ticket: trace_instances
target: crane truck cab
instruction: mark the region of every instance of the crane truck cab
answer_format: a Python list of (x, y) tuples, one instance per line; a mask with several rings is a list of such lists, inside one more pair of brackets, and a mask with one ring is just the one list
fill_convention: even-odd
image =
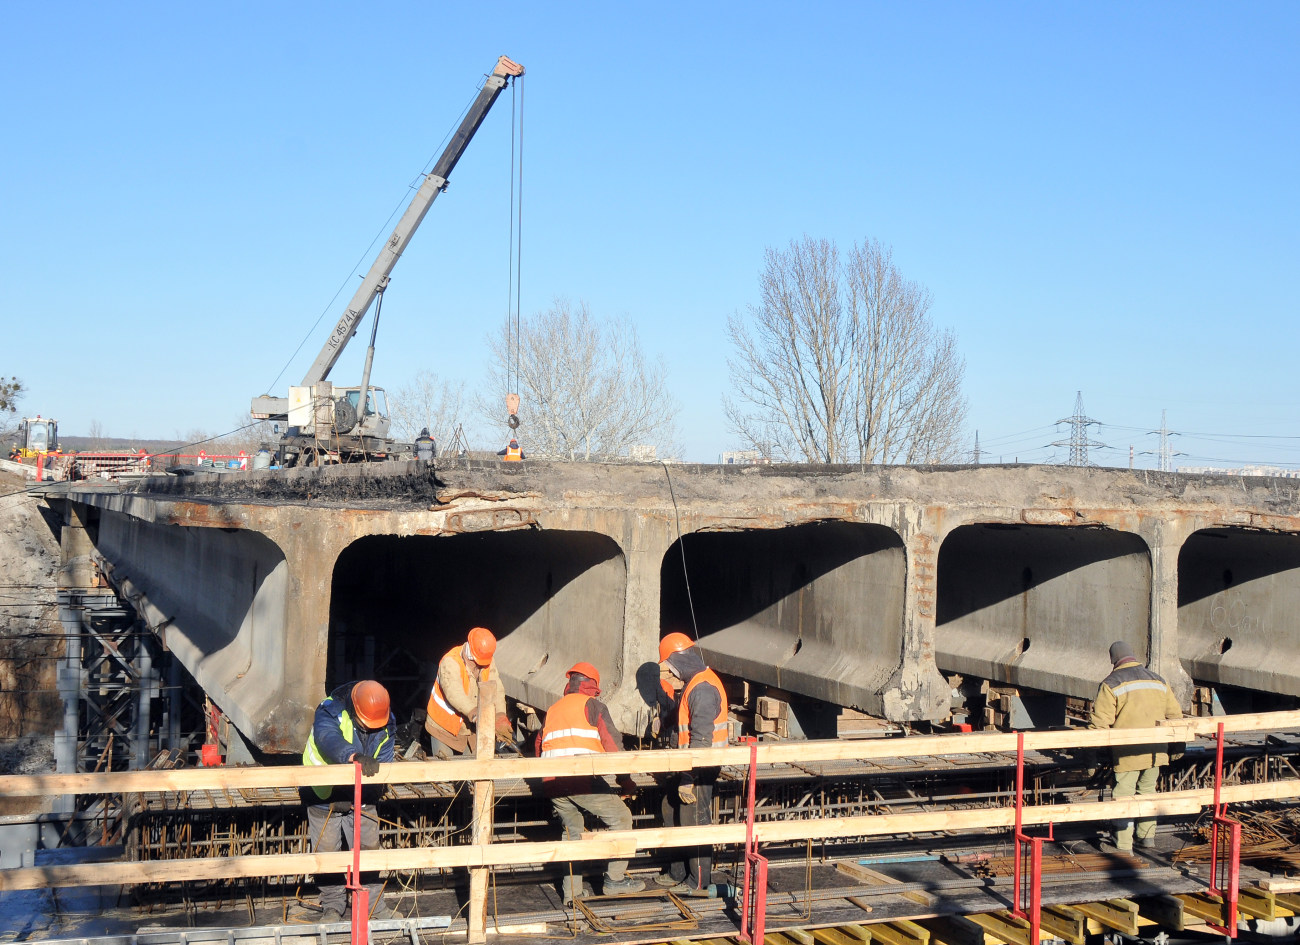
[(290, 386), (288, 398), (259, 397), (253, 401), (253, 418), (284, 421), (287, 425), (279, 446), (278, 464), (286, 467), (324, 465), (330, 463), (388, 459), (393, 450), (385, 390), (370, 386), (364, 414), (360, 410), (361, 386), (342, 387), (323, 380), (314, 386)]

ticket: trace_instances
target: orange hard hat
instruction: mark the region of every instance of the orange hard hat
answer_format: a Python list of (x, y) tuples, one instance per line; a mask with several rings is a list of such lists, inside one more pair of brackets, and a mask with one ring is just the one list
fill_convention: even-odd
[(578, 662), (571, 667), (566, 673), (566, 677), (570, 676), (576, 673), (588, 678), (594, 681), (599, 687), (600, 679), (598, 670), (591, 664), (587, 662)]
[(490, 665), (497, 646), (497, 640), (491, 631), (483, 627), (473, 627), (469, 633), (468, 638), (468, 644), (471, 656), (478, 665), (485, 666)]
[(659, 643), (659, 661), (663, 662), (672, 654), (694, 647), (695, 641), (682, 632), (673, 632), (664, 637)]
[(385, 687), (375, 680), (361, 680), (354, 685), (351, 692), (352, 705), (358, 721), (368, 729), (377, 730), (387, 726), (390, 715), (390, 696)]

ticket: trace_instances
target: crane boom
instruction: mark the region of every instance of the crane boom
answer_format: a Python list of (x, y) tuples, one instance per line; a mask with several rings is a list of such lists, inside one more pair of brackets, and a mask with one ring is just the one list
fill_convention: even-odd
[(426, 177), (318, 355), (304, 377), (301, 386), (311, 387), (326, 379), (373, 302), (375, 295), (385, 287), (394, 266), (435, 199), (446, 187), (448, 178), (509, 78), (522, 75), (525, 68), (502, 55), (433, 169)]

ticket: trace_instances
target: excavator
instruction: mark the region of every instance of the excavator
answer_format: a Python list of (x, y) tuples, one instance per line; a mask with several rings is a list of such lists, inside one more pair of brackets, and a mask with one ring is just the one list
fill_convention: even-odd
[[(289, 388), (288, 398), (265, 394), (252, 399), (251, 417), (285, 424), (277, 452), (280, 466), (304, 466), (389, 459), (395, 454), (384, 390), (369, 385), (380, 306), (393, 269), (436, 197), (446, 189), (449, 176), (497, 98), (511, 78), (522, 76), (525, 68), (502, 55), (430, 173), (425, 178), (300, 384)], [(359, 386), (336, 386), (328, 380), (329, 374), (375, 301), (379, 300)]]

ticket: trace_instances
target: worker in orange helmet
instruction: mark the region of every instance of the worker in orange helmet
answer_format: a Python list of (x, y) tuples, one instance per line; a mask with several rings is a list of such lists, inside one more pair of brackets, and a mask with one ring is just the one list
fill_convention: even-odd
[[(395, 720), (391, 712), (389, 692), (375, 680), (364, 680), (337, 687), (316, 709), (311, 730), (303, 754), (303, 764), (311, 766), (359, 762), (364, 777), (376, 776), (380, 764), (394, 761)], [(336, 852), (352, 844), (355, 833), (354, 785), (336, 786), (312, 786), (303, 790), (308, 806), (308, 821), (313, 853)], [(383, 790), (382, 783), (363, 786), (360, 831), (360, 849), (379, 849), (379, 827), (375, 804)], [(347, 908), (346, 891), (341, 874), (334, 873), (318, 881), (324, 923), (340, 921)], [(371, 918), (391, 917), (391, 909), (378, 905), (382, 886), (369, 877)]]
[[(579, 662), (567, 671), (565, 693), (546, 713), (544, 725), (537, 738), (537, 752), (543, 759), (622, 751), (622, 737), (604, 703), (600, 701), (600, 679), (598, 670), (591, 663)], [(543, 786), (563, 827), (565, 839), (580, 840), (585, 826), (584, 813), (590, 813), (609, 829), (628, 830), (633, 825), (631, 812), (622, 797), (613, 794), (604, 778), (593, 776), (543, 777)], [(627, 860), (608, 862), (603, 881), (602, 895), (638, 892), (645, 888), (644, 881), (626, 876)], [(565, 904), (569, 905), (582, 889), (582, 877), (568, 873), (563, 878), (562, 891)], [(629, 774), (618, 778), (622, 795), (630, 796), (636, 788)]]
[[(493, 663), (498, 641), (489, 629), (475, 626), (469, 633), (465, 643), (448, 651), (439, 662), (437, 674), (426, 709), (425, 730), (430, 734), (435, 755), (441, 759), (450, 759), (453, 755), (472, 756), (476, 753), (474, 734), (478, 725), (479, 682), (497, 678)], [(504, 689), (499, 683), (496, 688), (495, 727), (497, 739), (513, 741), (513, 730), (508, 718)]]
[(499, 451), (497, 455), (501, 457), (504, 462), (519, 462), (526, 458), (516, 439), (512, 438), (506, 447)]
[[(699, 648), (691, 638), (680, 632), (673, 632), (661, 639), (659, 649), (661, 682), (676, 693), (676, 747), (681, 748), (725, 747), (728, 742), (728, 699), (721, 680), (705, 663)], [(712, 766), (682, 772), (666, 794), (662, 804), (663, 823), (667, 826), (702, 826), (710, 824), (713, 792), (720, 768)], [(685, 858), (671, 863), (668, 871), (655, 878), (655, 883), (679, 893), (703, 893), (712, 883), (711, 848), (702, 846), (687, 853)]]

